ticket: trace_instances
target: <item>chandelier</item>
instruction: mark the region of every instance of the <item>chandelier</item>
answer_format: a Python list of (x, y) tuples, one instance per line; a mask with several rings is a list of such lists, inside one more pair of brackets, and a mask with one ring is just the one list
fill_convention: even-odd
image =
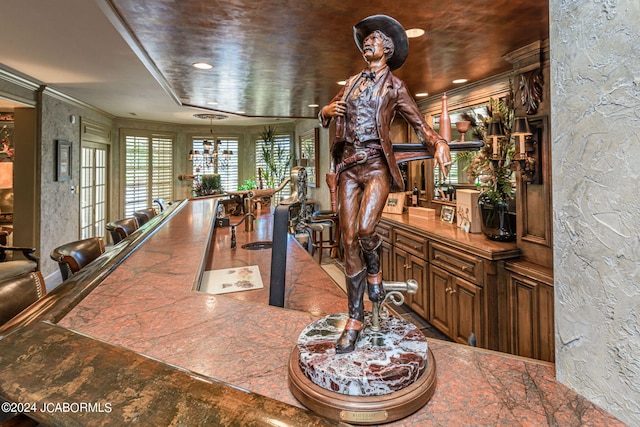
[(213, 173), (218, 174), (220, 168), (226, 168), (230, 159), (234, 153), (231, 150), (225, 149), (221, 151), (219, 149), (220, 141), (213, 135), (213, 120), (222, 120), (228, 117), (221, 114), (194, 114), (194, 117), (202, 119), (210, 119), (210, 132), (209, 137), (203, 140), (203, 148), (202, 153), (198, 150), (189, 150), (189, 161), (193, 162), (193, 171), (197, 174), (209, 168), (213, 168)]

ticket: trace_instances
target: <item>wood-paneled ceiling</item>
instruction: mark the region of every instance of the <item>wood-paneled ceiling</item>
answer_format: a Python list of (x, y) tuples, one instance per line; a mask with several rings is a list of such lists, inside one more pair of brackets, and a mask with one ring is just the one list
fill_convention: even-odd
[[(316, 117), (318, 110), (309, 104), (325, 105), (339, 90), (337, 82), (359, 71), (365, 65), (353, 40), (352, 27), (362, 18), (375, 14), (387, 14), (401, 22), (406, 29), (421, 28), (427, 32), (422, 37), (410, 40), (409, 56), (404, 66), (394, 73), (406, 82), (413, 93), (427, 92), (437, 94), (455, 87), (451, 80), (462, 78), (473, 82), (510, 69), (512, 65), (503, 60), (503, 55), (535, 41), (547, 39), (549, 34), (548, 1), (485, 0), (449, 1), (436, 0), (362, 1), (327, 0), (323, 1), (289, 0), (97, 0), (102, 9), (156, 78), (179, 104), (256, 117)], [(191, 64), (203, 61), (214, 66), (209, 70), (196, 70)]]
[[(325, 105), (339, 90), (337, 82), (361, 70), (364, 63), (353, 41), (352, 28), (362, 18), (375, 14), (387, 14), (399, 20), (406, 29), (423, 28), (427, 34), (411, 41), (407, 62), (395, 73), (405, 80), (413, 93), (425, 92), (436, 94), (452, 89), (452, 79), (467, 78), (471, 83), (512, 68), (502, 56), (530, 43), (549, 38), (548, 0), (448, 0), (359, 1), (327, 0), (321, 2), (304, 0), (21, 0), (17, 2), (0, 2), (0, 37), (4, 42), (0, 54), (0, 65), (114, 116), (181, 124), (204, 124), (193, 114), (209, 108), (229, 113), (229, 119), (215, 124), (264, 124), (279, 119), (316, 116), (318, 110), (308, 104)], [(211, 62), (213, 69), (205, 71), (193, 69), (192, 64), (199, 61)], [(232, 114), (244, 110), (244, 115)]]

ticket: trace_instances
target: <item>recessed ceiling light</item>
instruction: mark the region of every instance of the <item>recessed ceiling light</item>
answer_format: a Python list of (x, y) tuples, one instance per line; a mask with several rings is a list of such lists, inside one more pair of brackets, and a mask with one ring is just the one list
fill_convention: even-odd
[(245, 114), (245, 111), (236, 111), (236, 114), (241, 114), (241, 115)]
[(414, 29), (410, 29), (406, 30), (406, 34), (408, 38), (416, 38), (421, 36), (425, 34), (425, 30), (417, 28), (412, 28)]
[(346, 80), (342, 80), (344, 81), (338, 81), (337, 83), (338, 85), (342, 85), (342, 86), (346, 85)]
[(452, 83), (457, 84), (465, 83), (469, 80), (465, 79), (456, 79), (452, 81)]
[(418, 97), (425, 97), (429, 95), (427, 92), (423, 92), (421, 93), (416, 93), (415, 96)]
[(317, 104), (309, 104), (308, 107), (315, 108), (319, 107), (319, 105)]
[(193, 67), (204, 70), (207, 70), (212, 68), (212, 65), (202, 62), (198, 62), (193, 64)]
[(207, 101), (207, 105), (218, 105), (218, 102), (212, 101), (208, 102)]

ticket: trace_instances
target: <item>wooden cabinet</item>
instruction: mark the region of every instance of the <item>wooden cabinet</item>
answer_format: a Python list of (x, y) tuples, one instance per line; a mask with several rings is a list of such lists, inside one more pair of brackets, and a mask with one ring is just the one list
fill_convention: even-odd
[(380, 222), (376, 228), (376, 231), (382, 240), (381, 255), (381, 267), (383, 275), (383, 280), (390, 281), (394, 280), (392, 251), (391, 238), (391, 227), (388, 225)]
[(509, 275), (507, 293), (509, 312), (509, 352), (518, 355), (553, 362), (555, 358), (554, 347), (554, 307), (552, 279), (548, 272), (526, 263), (508, 263), (507, 268)]
[(380, 258), (383, 279), (383, 280), (388, 281), (395, 280), (393, 274), (394, 267), (393, 269), (392, 247), (390, 243), (383, 240), (382, 243)]
[(405, 303), (420, 316), (426, 319), (428, 318), (428, 291), (428, 273), (427, 262), (422, 258), (420, 258), (400, 248), (393, 247), (393, 261), (394, 280), (399, 281), (405, 281), (412, 278), (418, 282), (418, 289), (415, 295), (405, 294)]
[(475, 337), (476, 345), (481, 347), (485, 346), (483, 328), (484, 321), (482, 288), (468, 281), (454, 275), (436, 266), (430, 265), (429, 303), (430, 307), (428, 321), (435, 327), (458, 343), (469, 344), (471, 336)]
[(483, 288), (475, 285), (460, 278), (455, 277), (451, 286), (451, 290), (453, 310), (453, 330), (451, 335), (454, 341), (461, 343), (470, 343), (472, 336), (475, 337), (476, 345), (480, 347), (488, 347), (484, 337), (488, 334), (485, 331), (488, 317), (484, 313), (483, 307), (485, 306), (484, 301)]
[(431, 266), (430, 273), (429, 295), (430, 311), (429, 316), (427, 319), (432, 325), (446, 335), (451, 337), (453, 329), (452, 324), (453, 320), (451, 288), (451, 274), (435, 266)]
[(469, 337), (473, 335), (478, 346), (495, 350), (507, 351), (506, 332), (499, 333), (500, 319), (507, 317), (505, 304), (500, 303), (506, 299), (506, 281), (503, 266), (504, 260), (519, 257), (519, 252), (514, 243), (495, 243), (478, 234), (473, 235), (459, 230), (455, 225), (436, 220), (415, 219), (406, 215), (384, 215), (377, 231), (383, 240), (383, 276), (385, 280), (404, 281), (412, 278), (419, 282), (419, 291), (414, 295), (406, 296), (405, 301), (409, 307), (443, 333), (457, 342), (468, 344)]
[(486, 239), (484, 235), (465, 233), (455, 226), (438, 220), (416, 219), (407, 215), (384, 215), (377, 229), (383, 241), (382, 252), (383, 279), (395, 281), (417, 280), (419, 284), (418, 292), (405, 298), (406, 304), (436, 328), (456, 342), (467, 344), (471, 335), (475, 336), (476, 346), (554, 362), (553, 274), (551, 270), (519, 259), (520, 252), (515, 243), (496, 242)]

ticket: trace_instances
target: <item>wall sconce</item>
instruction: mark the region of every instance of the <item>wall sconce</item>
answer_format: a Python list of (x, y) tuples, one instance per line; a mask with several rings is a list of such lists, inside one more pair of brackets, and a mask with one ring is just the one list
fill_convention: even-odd
[(487, 136), (491, 138), (492, 140), (493, 155), (493, 159), (499, 160), (500, 158), (504, 159), (504, 153), (502, 156), (499, 149), (498, 138), (506, 136), (504, 130), (502, 122), (492, 122), (488, 123)]
[(533, 143), (527, 144), (527, 137), (531, 137), (532, 133), (528, 121), (526, 117), (516, 117), (513, 124), (512, 135), (513, 136), (518, 138), (518, 151), (514, 158), (519, 164), (519, 172), (520, 172), (524, 182), (532, 183), (536, 168), (536, 159), (527, 154), (534, 151)]

